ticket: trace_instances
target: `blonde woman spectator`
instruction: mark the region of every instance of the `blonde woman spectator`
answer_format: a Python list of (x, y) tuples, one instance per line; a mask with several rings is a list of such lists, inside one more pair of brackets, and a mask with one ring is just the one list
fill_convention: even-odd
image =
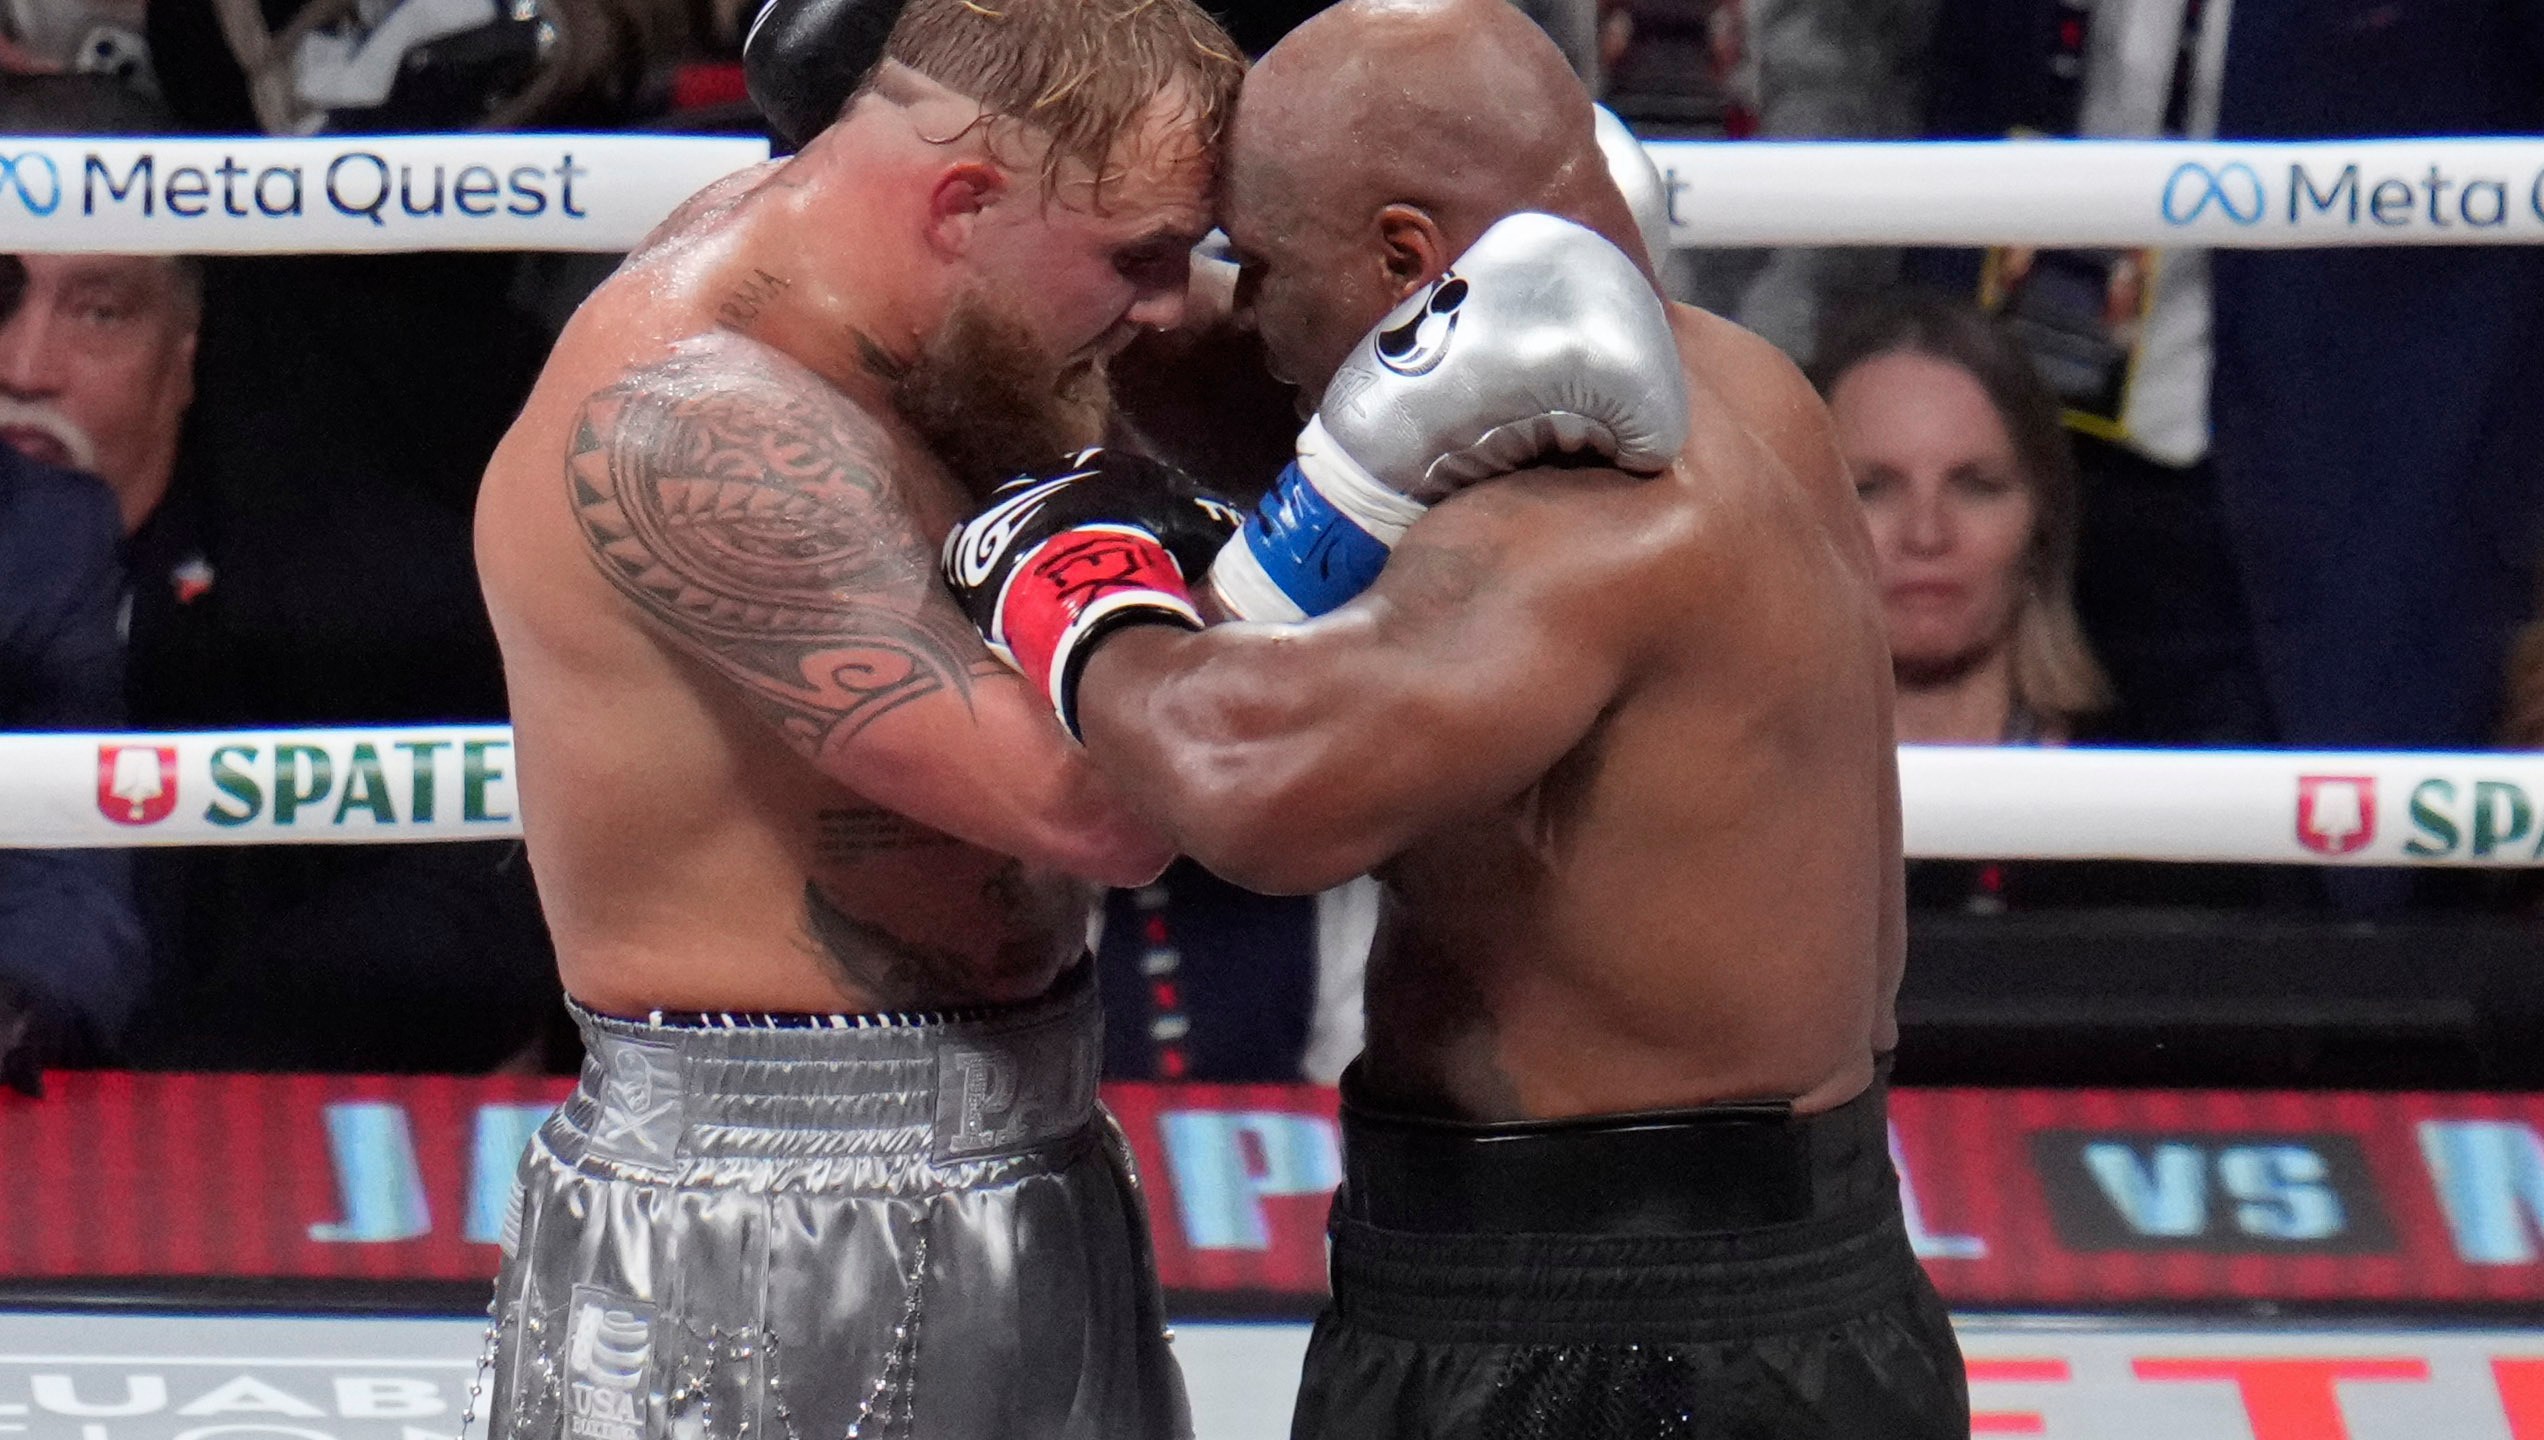
[(2076, 620), (2072, 597), (2078, 507), (2075, 471), (2056, 403), (2015, 343), (1984, 314), (1960, 302), (1912, 295), (1881, 301), (1834, 334), (1823, 358), (1822, 383), (1875, 541), (1898, 691), (1895, 731), (1902, 742), (2063, 744), (2109, 702), (2108, 686)]

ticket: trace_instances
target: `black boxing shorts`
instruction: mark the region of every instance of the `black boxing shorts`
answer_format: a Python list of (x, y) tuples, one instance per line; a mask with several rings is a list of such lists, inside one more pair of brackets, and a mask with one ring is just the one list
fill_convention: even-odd
[(1346, 1176), (1331, 1219), (1333, 1302), (1317, 1322), (1306, 1362), (1292, 1440), (1919, 1440), (1970, 1435), (1964, 1367), (1945, 1310), (1910, 1249), (1888, 1149), (1884, 1084), (1827, 1113), (1803, 1117), (1774, 1102), (1570, 1121), (1475, 1125), (1380, 1115), (1357, 1104), (1347, 1075), (1342, 1109)]
[(1181, 1380), (1166, 1334), (1144, 1212), (1121, 1135), (1096, 1100), (1101, 1025), (1090, 964), (1082, 964), (1045, 1000), (941, 1016), (679, 1016), (631, 1022), (576, 1010), (588, 1050), (580, 1085), (527, 1148), (508, 1215), (490, 1339), (489, 1440), (824, 1440), (924, 1437), (928, 1440), (1182, 1440), (1192, 1433)]

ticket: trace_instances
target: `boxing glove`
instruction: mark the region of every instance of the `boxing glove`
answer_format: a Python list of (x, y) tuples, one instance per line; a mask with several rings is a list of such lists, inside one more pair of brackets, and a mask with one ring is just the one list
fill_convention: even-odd
[(1493, 225), (1434, 282), (1406, 299), (1357, 345), (1328, 385), (1289, 466), (1212, 568), (1211, 585), (1229, 614), (1252, 620), (1299, 620), (1328, 612), (1373, 582), (1394, 542), (1428, 506), (1474, 480), (1517, 470), (1550, 454), (1588, 450), (1633, 473), (1666, 470), (1687, 440), (1689, 417), (1686, 385), (1666, 307), (1632, 259), (1586, 227), (1540, 213), (1520, 213)]
[(945, 578), (990, 649), (1048, 698), (1071, 735), (1079, 734), (1074, 703), (1077, 674), (1099, 638), (1125, 625), (1162, 623), (1201, 629), (1186, 577), (1198, 577), (1241, 522), (1240, 513), (1180, 472), (1134, 453), (1096, 449), (1080, 452), (1060, 474), (1020, 477), (999, 488), (981, 512), (949, 533), (941, 557)]
[(906, 0), (766, 0), (753, 20), (742, 45), (746, 91), (778, 135), (798, 150), (837, 119), (848, 98), (863, 85), (880, 61)]
[(1619, 117), (1602, 105), (1594, 105), (1594, 133), (1601, 155), (1631, 212), (1652, 263), (1657, 267), (1665, 262), (1672, 248), (1668, 183), (1648, 151)]

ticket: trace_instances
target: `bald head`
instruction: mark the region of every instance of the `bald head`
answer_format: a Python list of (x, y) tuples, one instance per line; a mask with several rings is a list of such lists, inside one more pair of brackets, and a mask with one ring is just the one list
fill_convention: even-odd
[(1590, 99), (1555, 43), (1508, 0), (1344, 0), (1301, 25), (1254, 69), (1242, 94), (1232, 162), (1241, 184), (1268, 183), (1308, 215), (1355, 225), (1389, 201), (1414, 205), (1431, 214), (1460, 246), (1515, 210), (1540, 209), (1601, 229), (1610, 186), (1596, 140)]
[(1245, 268), (1239, 290), (1279, 374), (1316, 398), (1354, 343), (1404, 296), (1433, 280), (1495, 222), (1523, 210), (1544, 211), (1595, 230), (1649, 269), (1633, 216), (1600, 154), (1589, 98), (1555, 43), (1506, 0), (1344, 0), (1290, 33), (1247, 77), (1230, 137), (1220, 219)]

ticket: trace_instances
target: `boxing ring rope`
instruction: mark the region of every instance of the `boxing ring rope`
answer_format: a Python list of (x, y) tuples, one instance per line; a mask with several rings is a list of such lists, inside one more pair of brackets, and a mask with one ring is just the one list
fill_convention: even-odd
[[(1906, 847), (1912, 858), (2136, 859), (2156, 861), (2534, 867), (2544, 855), (2544, 755), (2410, 752), (2185, 751), (1906, 746), (1899, 751)], [(139, 734), (0, 734), (0, 848), (63, 848), (214, 844), (381, 843), (509, 838), (519, 835), (511, 731), (502, 725)]]
[[(1667, 184), (1677, 245), (2025, 245), (2247, 248), (2544, 242), (2544, 137), (2305, 141), (1657, 142), (1647, 145)], [(626, 251), (699, 187), (768, 156), (759, 139), (586, 134), (100, 140), (19, 136), (0, 140), (0, 251), (222, 254), (479, 250)]]

